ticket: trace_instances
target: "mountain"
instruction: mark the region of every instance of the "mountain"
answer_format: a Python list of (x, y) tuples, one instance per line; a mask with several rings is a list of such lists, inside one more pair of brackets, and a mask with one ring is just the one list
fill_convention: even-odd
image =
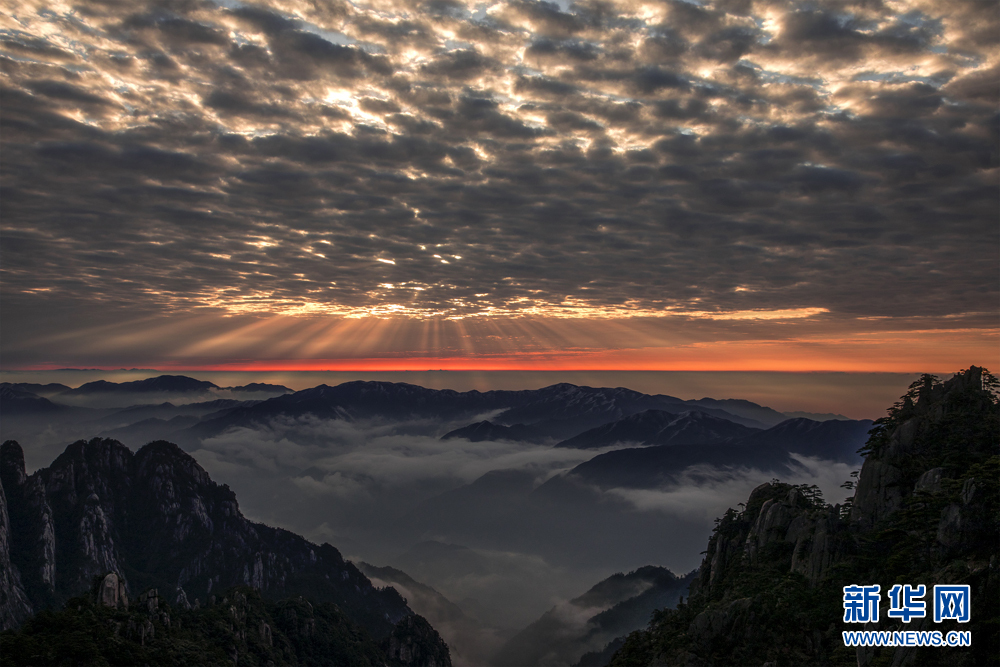
[[(789, 420), (764, 431), (751, 431), (743, 438), (720, 442), (707, 440), (697, 444), (674, 444), (619, 449), (599, 455), (573, 468), (568, 475), (602, 487), (656, 488), (672, 481), (681, 473), (695, 466), (710, 466), (723, 470), (743, 468), (774, 471), (778, 475), (790, 475), (798, 464), (793, 454), (852, 464), (861, 463), (856, 450), (863, 445), (872, 422), (866, 420), (817, 422), (806, 420)], [(597, 441), (602, 445), (613, 444), (612, 438)], [(556, 484), (560, 478), (554, 478), (545, 484)], [(647, 432), (647, 437), (652, 438), (655, 434)]]
[(599, 448), (622, 443), (634, 443), (647, 445), (713, 444), (744, 438), (758, 430), (698, 411), (686, 411), (679, 414), (656, 410), (648, 410), (584, 432), (560, 443), (556, 446), (583, 449)]
[(98, 394), (157, 393), (203, 393), (213, 389), (219, 389), (216, 384), (206, 381), (201, 381), (185, 376), (164, 375), (156, 377), (133, 381), (118, 383), (101, 380), (86, 383), (77, 388), (62, 392), (59, 396), (65, 398)]
[(279, 393), (277, 394), (294, 393), (291, 389), (282, 385), (277, 385), (265, 383), (249, 383), (245, 385), (224, 388), (232, 392), (251, 393), (255, 392), (264, 393)]
[(857, 451), (865, 442), (873, 424), (872, 420), (830, 420), (821, 422), (803, 418), (788, 419), (767, 430), (751, 434), (737, 442), (751, 448), (777, 446), (805, 456), (813, 456), (838, 461), (851, 462), (857, 460)]
[(199, 421), (198, 417), (190, 415), (178, 415), (167, 420), (153, 417), (136, 422), (129, 425), (103, 431), (98, 433), (97, 437), (114, 439), (128, 446), (137, 446), (157, 440), (164, 434), (169, 434), (194, 425)]
[[(598, 558), (615, 559), (615, 544), (628, 545), (629, 553), (645, 562), (676, 562), (690, 539), (702, 544), (710, 527), (694, 516), (700, 511), (690, 499), (689, 491), (710, 495), (712, 487), (728, 494), (734, 484), (748, 488), (771, 477), (817, 478), (816, 470), (829, 468), (846, 479), (850, 470), (861, 466), (857, 449), (864, 444), (871, 421), (802, 424), (794, 422), (760, 432), (725, 421), (721, 425), (749, 435), (745, 438), (723, 443), (677, 444), (637, 447), (630, 445), (595, 456), (584, 450), (589, 459), (565, 472), (548, 476), (526, 468), (490, 471), (471, 482), (416, 504), (394, 526), (395, 533), (417, 541), (431, 535), (439, 540), (487, 549), (539, 553), (553, 562), (596, 563)], [(445, 571), (419, 570), (397, 562), (406, 571), (436, 582), (466, 570), (460, 561)], [(673, 422), (678, 416), (660, 411), (632, 416), (615, 425), (657, 417), (656, 425)], [(575, 450), (564, 447), (550, 449), (551, 455), (567, 454), (569, 468)], [(612, 437), (601, 445), (613, 445), (620, 438)], [(714, 423), (714, 418), (701, 416), (707, 422)]]
[(6, 418), (10, 415), (43, 415), (57, 413), (65, 413), (71, 411), (65, 406), (59, 405), (20, 386), (5, 382), (0, 384), (0, 398)]
[[(278, 417), (296, 417), (308, 414), (324, 419), (356, 420), (377, 418), (398, 421), (432, 418), (439, 424), (493, 413), (497, 416), (446, 433), (447, 438), (468, 437), (480, 441), (492, 438), (534, 442), (550, 439), (564, 440), (591, 428), (612, 422), (649, 409), (682, 412), (690, 408), (685, 402), (670, 396), (652, 396), (621, 388), (591, 388), (562, 383), (535, 390), (468, 392), (429, 389), (404, 383), (355, 381), (331, 387), (323, 385), (267, 400), (247, 408), (237, 409), (213, 419), (207, 419), (176, 436), (185, 442), (194, 442), (215, 436), (233, 427), (255, 427)], [(703, 408), (704, 413), (753, 428), (765, 427), (763, 423), (714, 408)]]
[(449, 432), (442, 436), (442, 440), (457, 438), (463, 438), (471, 442), (498, 441), (508, 440), (518, 442), (544, 441), (545, 437), (539, 435), (535, 429), (524, 424), (516, 424), (509, 426), (499, 425), (487, 420), (484, 420)]
[[(296, 417), (311, 415), (321, 419), (341, 419), (352, 420), (382, 418), (397, 421), (410, 419), (431, 418), (442, 421), (478, 414), (503, 407), (502, 397), (494, 396), (494, 392), (458, 392), (451, 390), (434, 390), (404, 383), (355, 381), (333, 386), (323, 385), (266, 400), (252, 406), (234, 409), (215, 417), (209, 417), (177, 436), (186, 442), (196, 442), (219, 434), (234, 427), (255, 427), (280, 417)], [(510, 395), (518, 392), (503, 392)]]
[(381, 581), (407, 591), (413, 596), (420, 596), (423, 608), (433, 608), (433, 616), (449, 622), (460, 622), (468, 618), (462, 609), (453, 603), (440, 593), (431, 587), (416, 581), (403, 571), (388, 566), (380, 567), (361, 562), (357, 564), (361, 571), (373, 581)]
[(208, 600), (215, 592), (235, 586), (251, 586), (269, 599), (302, 595), (317, 603), (333, 603), (377, 641), (389, 637), (414, 614), (393, 588), (378, 589), (331, 544), (316, 545), (288, 531), (251, 522), (242, 516), (232, 490), (214, 483), (196, 461), (173, 444), (158, 440), (134, 452), (115, 440), (97, 438), (71, 444), (51, 465), (26, 476), (21, 446), (11, 440), (0, 446), (0, 494), (5, 504), (0, 533), (0, 561), (11, 564), (0, 584), (0, 628), (14, 627), (29, 613), (57, 605), (89, 588), (94, 577), (112, 572), (121, 578), (122, 593), (131, 596), (150, 587), (160, 590), (169, 603), (184, 608)]
[(258, 404), (260, 400), (215, 399), (215, 400), (175, 405), (169, 402), (158, 404), (137, 405), (120, 410), (86, 423), (91, 433), (98, 430), (97, 437), (115, 439), (130, 447), (139, 447), (147, 443), (161, 439), (171, 440), (173, 435), (179, 431), (192, 427), (204, 418), (215, 418), (237, 408), (243, 408)]
[(773, 426), (788, 418), (788, 416), (771, 408), (754, 403), (744, 399), (715, 399), (706, 397), (701, 399), (685, 401), (688, 405), (701, 408), (711, 408), (723, 410), (731, 414), (754, 420), (768, 426)]
[(850, 418), (838, 413), (817, 413), (798, 411), (791, 411), (783, 413), (785, 417), (791, 419), (800, 418), (804, 418), (816, 421), (843, 420), (849, 420)]
[(58, 383), (48, 383), (44, 384), (34, 383), (1, 383), (4, 385), (9, 385), (16, 389), (19, 389), (40, 396), (47, 398), (63, 392), (69, 390), (71, 387)]
[(674, 607), (687, 591), (694, 577), (694, 571), (681, 579), (663, 567), (646, 566), (626, 574), (618, 573), (598, 583), (581, 596), (554, 607), (507, 642), (493, 658), (492, 664), (502, 667), (532, 667), (536, 665), (567, 665), (575, 663), (589, 650), (599, 649), (615, 638), (645, 626), (656, 609)]
[[(852, 497), (842, 505), (827, 505), (813, 488), (773, 482), (755, 488), (741, 511), (730, 510), (717, 523), (688, 601), (674, 610), (657, 611), (647, 628), (625, 637), (609, 662), (611, 666), (768, 664), (877, 665), (1000, 665), (1000, 574), (997, 569), (997, 546), (1000, 542), (1000, 403), (996, 394), (1000, 383), (984, 369), (973, 366), (943, 383), (926, 374), (876, 423), (864, 448), (865, 459)], [(902, 645), (878, 648), (846, 647), (842, 630), (970, 631), (972, 647)], [(878, 623), (845, 624), (844, 586), (879, 585), (883, 604)], [(933, 587), (937, 585), (969, 585), (971, 614), (967, 623), (951, 619), (933, 622)], [(888, 591), (896, 584), (926, 585), (926, 615), (905, 623), (887, 614)]]
[(477, 618), (471, 615), (433, 588), (416, 580), (401, 570), (389, 566), (379, 567), (362, 562), (358, 564), (359, 569), (377, 585), (390, 585), (400, 593), (415, 612), (428, 620), (447, 642), (454, 664), (475, 666), (489, 664), (489, 658), (502, 641), (497, 630), (486, 626)]
[[(3, 417), (0, 427), (3, 441), (10, 439), (33, 443), (30, 466), (46, 465), (65, 447), (65, 443), (94, 436), (114, 438), (134, 448), (156, 440), (167, 439), (172, 441), (175, 432), (189, 428), (205, 418), (216, 417), (233, 408), (253, 405), (263, 399), (239, 400), (231, 398), (216, 398), (214, 393), (179, 394), (143, 393), (94, 394), (77, 397), (66, 405), (58, 394), (48, 399), (5, 384), (0, 385), (0, 409)], [(121, 407), (135, 400), (140, 404)], [(166, 397), (179, 402), (163, 401)], [(104, 404), (109, 407), (91, 407)]]
[(113, 412), (92, 422), (93, 426), (119, 427), (135, 423), (140, 420), (150, 418), (170, 419), (176, 416), (195, 416), (200, 417), (239, 407), (247, 407), (257, 404), (260, 400), (215, 399), (208, 401), (196, 402), (177, 405), (170, 402), (165, 402), (158, 404), (143, 404), (131, 406)]
[[(678, 413), (689, 410), (690, 406), (684, 400), (664, 395), (649, 395), (624, 388), (600, 388), (582, 387), (566, 383), (560, 383), (533, 392), (529, 401), (501, 413), (495, 420), (506, 425), (521, 423), (538, 426), (545, 425), (551, 435), (566, 438), (592, 428), (648, 410), (661, 410)], [(713, 407), (705, 407), (702, 412), (740, 424), (756, 428), (766, 426), (760, 422)]]
[[(425, 435), (441, 435), (434, 427), (449, 424), (445, 438), (467, 438), (473, 441), (506, 440), (534, 443), (566, 440), (586, 431), (653, 409), (675, 414), (691, 411), (697, 403), (696, 411), (750, 428), (768, 428), (777, 412), (747, 401), (703, 399), (691, 402), (664, 395), (649, 395), (622, 388), (595, 388), (562, 383), (538, 389), (515, 391), (462, 392), (430, 389), (404, 383), (356, 381), (334, 386), (323, 385), (295, 392), (283, 386), (258, 383), (226, 388), (184, 376), (165, 375), (124, 383), (97, 381), (49, 395), (51, 400), (5, 382), (2, 396), (8, 436), (34, 441), (42, 437), (59, 442), (95, 434), (124, 437), (136, 446), (152, 439), (168, 439), (189, 449), (230, 429), (263, 427), (274, 420), (312, 416), (322, 419), (424, 422)], [(117, 431), (151, 418), (168, 421), (185, 414), (198, 417), (200, 421), (186, 425), (149, 422), (130, 430)], [(206, 408), (214, 402), (249, 398), (240, 404), (219, 405), (216, 414)], [(455, 429), (455, 422), (466, 426)]]

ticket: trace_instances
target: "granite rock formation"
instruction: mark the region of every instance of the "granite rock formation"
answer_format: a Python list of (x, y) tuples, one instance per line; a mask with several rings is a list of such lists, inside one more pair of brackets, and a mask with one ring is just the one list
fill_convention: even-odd
[[(2, 444), (0, 454), (0, 629), (17, 627), (31, 613), (57, 606), (91, 587), (97, 576), (101, 581), (99, 600), (116, 608), (141, 591), (152, 589), (168, 592), (166, 599), (177, 608), (187, 609), (205, 604), (214, 593), (236, 586), (249, 586), (271, 599), (305, 596), (318, 603), (333, 603), (377, 641), (388, 640), (400, 622), (414, 615), (394, 588), (377, 588), (331, 544), (316, 545), (291, 532), (248, 521), (240, 512), (235, 495), (227, 486), (215, 484), (195, 460), (175, 445), (162, 441), (150, 443), (135, 453), (114, 440), (96, 439), (72, 443), (51, 465), (26, 476), (21, 446), (12, 440)], [(435, 641), (447, 652), (439, 637)]]
[[(979, 665), (1000, 663), (1000, 575), (997, 546), (1000, 542), (1000, 414), (996, 378), (974, 365), (944, 383), (924, 375), (871, 431), (857, 483), (846, 483), (855, 493), (841, 505), (824, 504), (815, 488), (772, 482), (756, 487), (740, 511), (731, 510), (719, 520), (687, 603), (655, 614), (648, 629), (628, 635), (610, 661), (611, 665), (880, 665), (899, 667), (920, 664)], [(841, 631), (859, 629), (843, 623), (842, 588), (847, 585), (880, 584), (884, 593), (898, 582), (916, 585), (969, 584), (972, 594), (972, 620), (959, 627), (953, 620), (932, 624), (927, 617), (906, 625), (887, 616), (888, 596), (883, 594), (880, 621), (863, 629), (970, 631), (974, 640), (971, 648), (911, 647), (860, 649), (844, 647)]]

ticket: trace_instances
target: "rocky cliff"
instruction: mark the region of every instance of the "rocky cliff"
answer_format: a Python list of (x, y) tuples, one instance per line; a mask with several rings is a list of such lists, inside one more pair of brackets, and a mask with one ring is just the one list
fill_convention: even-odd
[(165, 600), (181, 609), (205, 604), (214, 593), (235, 586), (249, 586), (271, 599), (302, 595), (321, 603), (333, 603), (377, 640), (389, 639), (400, 622), (414, 614), (394, 588), (378, 589), (330, 544), (317, 545), (287, 531), (251, 522), (241, 515), (234, 493), (226, 486), (215, 484), (193, 458), (169, 442), (153, 442), (134, 453), (114, 440), (96, 439), (73, 443), (48, 467), (26, 476), (22, 448), (11, 440), (0, 447), (0, 498), (5, 500), (0, 517), (0, 619), (0, 628), (16, 627), (29, 613), (57, 605), (89, 588), (94, 578), (113, 571), (120, 579), (121, 597), (127, 598), (154, 587)]
[[(972, 367), (942, 384), (930, 375), (919, 379), (883, 419), (877, 420), (862, 453), (866, 456), (856, 484), (844, 484), (855, 492), (842, 506), (824, 504), (816, 489), (773, 482), (754, 489), (741, 511), (731, 510), (719, 520), (688, 601), (677, 609), (658, 612), (647, 630), (631, 634), (611, 660), (611, 665), (891, 665), (895, 667), (919, 664), (979, 665), (1000, 663), (1000, 573), (997, 566), (1000, 537), (1000, 412), (996, 392), (998, 382), (984, 369)], [(888, 596), (883, 593), (880, 622), (864, 629), (899, 630), (964, 630), (972, 632), (972, 648), (909, 647), (868, 649), (845, 648), (840, 631), (861, 628), (843, 623), (843, 586), (880, 584), (885, 593), (896, 583), (926, 586), (930, 592), (935, 584), (969, 584), (972, 592), (972, 620), (959, 628), (954, 620), (935, 624), (927, 617), (905, 625), (887, 616)]]
[(18, 568), (12, 564), (10, 556), (10, 544), (12, 535), (6, 498), (0, 486), (0, 629), (4, 629), (18, 624), (32, 612), (32, 606), (26, 596)]

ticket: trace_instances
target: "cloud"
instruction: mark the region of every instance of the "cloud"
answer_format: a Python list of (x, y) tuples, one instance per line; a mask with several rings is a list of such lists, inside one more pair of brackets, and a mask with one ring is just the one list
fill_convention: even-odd
[[(308, 416), (294, 419), (282, 418), (250, 428), (236, 428), (204, 441), (191, 453), (216, 481), (228, 483), (238, 495), (242, 511), (252, 519), (284, 527), (321, 540), (331, 540), (350, 557), (400, 568), (416, 579), (431, 584), (467, 611), (495, 627), (516, 628), (543, 612), (556, 601), (578, 594), (618, 566), (617, 562), (605, 565), (570, 563), (558, 557), (560, 536), (548, 529), (538, 536), (525, 517), (507, 516), (508, 500), (482, 501), (477, 496), (459, 504), (445, 503), (461, 517), (447, 525), (438, 524), (434, 507), (446, 493), (460, 491), (480, 479), (496, 479), (496, 492), (518, 505), (533, 488), (601, 452), (504, 442), (470, 442), (460, 439), (439, 440), (439, 435), (458, 425), (416, 421), (404, 422), (325, 420)], [(587, 519), (589, 505), (559, 511), (544, 520), (558, 525), (572, 516), (572, 526)], [(629, 549), (620, 544), (616, 553), (634, 567)], [(490, 527), (488, 541), (478, 538), (476, 528)]]
[[(254, 427), (237, 427), (201, 442), (198, 452), (210, 453), (215, 459), (269, 472), (284, 472), (303, 491), (312, 495), (330, 494), (341, 497), (374, 493), (383, 488), (435, 485), (443, 490), (470, 483), (490, 471), (511, 469), (528, 470), (541, 481), (559, 472), (565, 471), (605, 450), (577, 450), (514, 442), (472, 442), (462, 439), (441, 440), (439, 435), (465, 425), (466, 421), (444, 424), (428, 420), (395, 422), (334, 420), (305, 415), (301, 417), (282, 417)], [(490, 418), (494, 414), (483, 414), (470, 421)]]
[(793, 10), (776, 3), (557, 4), (516, 0), (485, 8), (455, 3), (310, 4), (289, 0), (262, 4), (138, 4), (126, 15), (99, 4), (74, 14), (27, 3), (18, 29), (5, 32), (3, 257), (5, 308), (30, 316), (44, 309), (135, 308), (170, 316), (203, 312), (424, 318), (547, 315), (573, 303), (580, 318), (647, 312), (711, 312), (816, 309), (843, 323), (858, 317), (960, 316), (995, 294), (995, 120), (996, 16), (978, 4), (913, 1), (893, 4), (824, 2)]
[(744, 502), (754, 488), (779, 476), (784, 483), (815, 485), (819, 487), (825, 500), (832, 504), (840, 503), (847, 494), (839, 486), (850, 480), (851, 465), (794, 454), (790, 457), (795, 461), (791, 474), (779, 475), (773, 471), (746, 467), (730, 468), (707, 465), (692, 466), (682, 471), (667, 488), (606, 488), (603, 493), (625, 500), (638, 510), (662, 512), (671, 516), (707, 522), (723, 515), (726, 510)]

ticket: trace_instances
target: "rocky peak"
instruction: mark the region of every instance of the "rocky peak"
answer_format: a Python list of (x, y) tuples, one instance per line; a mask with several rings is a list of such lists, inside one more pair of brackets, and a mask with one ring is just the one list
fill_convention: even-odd
[(105, 504), (124, 501), (130, 489), (133, 452), (119, 442), (111, 439), (95, 438), (89, 441), (80, 440), (70, 445), (42, 474), (48, 496), (74, 506), (94, 494)]
[[(180, 497), (202, 495), (206, 493), (214, 495), (218, 487), (211, 480), (207, 472), (198, 464), (196, 460), (175, 444), (164, 441), (158, 441), (147, 444), (135, 454), (135, 470), (136, 482), (147, 487), (151, 496), (164, 505), (165, 509)], [(233, 512), (237, 511), (235, 496), (230, 490), (227, 495), (233, 504)]]
[(386, 653), (392, 663), (401, 667), (449, 667), (451, 663), (450, 653), (447, 646), (441, 639), (438, 633), (426, 620), (419, 616), (410, 616), (400, 621), (395, 627), (386, 644)]
[(723, 594), (725, 581), (744, 568), (753, 568), (765, 563), (787, 572), (799, 572), (813, 585), (820, 580), (831, 564), (831, 535), (840, 529), (839, 508), (831, 508), (823, 504), (816, 488), (803, 485), (796, 486), (773, 481), (758, 486), (752, 491), (742, 513), (731, 510), (722, 518), (710, 541), (694, 590), (700, 590), (710, 595)]
[[(369, 580), (331, 545), (317, 546), (290, 532), (247, 521), (241, 514), (234, 493), (224, 485), (217, 485), (192, 457), (173, 444), (161, 441), (149, 444), (134, 454), (115, 440), (96, 439), (74, 443), (48, 467), (36, 471), (19, 485), (10, 507), (20, 526), (7, 551), (12, 564), (24, 573), (23, 591), (36, 609), (58, 604), (89, 588), (94, 577), (114, 573), (122, 590), (156, 588), (170, 592), (170, 604), (197, 606), (216, 591), (235, 586), (252, 586), (270, 598), (305, 594), (320, 602), (333, 602), (377, 639), (386, 638), (397, 622), (413, 613), (394, 589), (374, 589)], [(1, 452), (5, 479), (20, 480), (23, 476), (19, 444), (7, 443)], [(16, 595), (13, 579), (4, 583), (0, 595)]]
[(23, 449), (16, 441), (10, 440), (0, 445), (0, 481), (7, 490), (21, 487), (26, 479)]
[[(925, 664), (992, 664), (999, 643), (997, 604), (1000, 592), (997, 574), (998, 514), (1000, 510), (1000, 403), (995, 392), (1000, 383), (982, 368), (972, 367), (944, 383), (923, 375), (871, 430), (854, 496), (845, 507), (825, 505), (812, 488), (772, 482), (755, 488), (742, 511), (730, 510), (718, 521), (687, 605), (656, 614), (649, 630), (628, 636), (610, 665), (815, 664), (902, 665)], [(857, 650), (845, 647), (840, 632), (846, 629), (841, 605), (844, 585), (881, 584), (883, 593), (898, 583), (969, 585), (974, 615), (967, 625), (944, 625), (940, 630), (969, 630), (977, 639), (971, 648), (927, 647), (888, 647)], [(879, 622), (863, 629), (895, 630), (926, 629), (922, 621), (908, 626), (883, 614)]]
[(0, 630), (16, 627), (22, 620), (32, 613), (33, 608), (28, 599), (22, 583), (19, 570), (10, 558), (12, 537), (6, 496), (4, 492), (4, 487), (0, 483)]
[(985, 461), (993, 452), (976, 443), (989, 442), (984, 437), (990, 418), (979, 420), (975, 428), (970, 429), (968, 416), (995, 414), (991, 389), (996, 380), (980, 367), (972, 366), (942, 384), (934, 376), (925, 375), (911, 385), (906, 395), (890, 409), (887, 417), (877, 420), (864, 450), (868, 455), (862, 468), (852, 505), (850, 517), (860, 528), (868, 529), (897, 512), (914, 492), (939, 489), (943, 479), (952, 478), (971, 463)]
[(125, 581), (112, 571), (105, 576), (97, 587), (96, 601), (97, 603), (108, 607), (128, 609), (129, 603)]

